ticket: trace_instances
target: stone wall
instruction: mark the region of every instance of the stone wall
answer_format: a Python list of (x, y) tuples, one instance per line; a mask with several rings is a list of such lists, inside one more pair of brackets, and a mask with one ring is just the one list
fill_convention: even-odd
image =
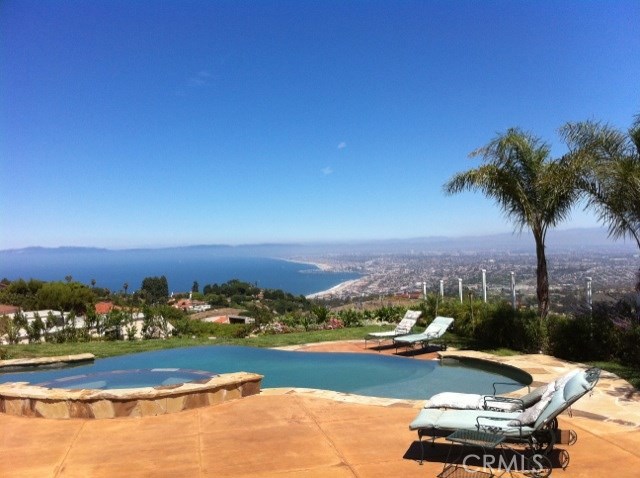
[(130, 389), (96, 390), (74, 390), (45, 388), (22, 383), (10, 383), (0, 384), (0, 413), (29, 417), (41, 417), (55, 419), (81, 418), (92, 419), (151, 416), (177, 412), (216, 404), (260, 393), (262, 376), (254, 373), (239, 372), (217, 376), (207, 380), (176, 385)]
[(57, 367), (68, 365), (78, 365), (82, 363), (94, 361), (95, 357), (93, 354), (87, 353), (80, 354), (48, 357), (25, 358), (15, 359), (0, 360), (0, 373), (4, 372), (23, 371), (36, 368)]

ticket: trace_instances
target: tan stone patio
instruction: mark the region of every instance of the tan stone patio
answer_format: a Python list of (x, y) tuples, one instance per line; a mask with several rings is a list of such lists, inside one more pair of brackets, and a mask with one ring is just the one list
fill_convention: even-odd
[[(448, 448), (444, 443), (428, 450), (426, 463), (420, 466), (416, 434), (407, 429), (421, 402), (364, 398), (326, 392), (280, 389), (213, 406), (163, 416), (101, 420), (24, 418), (0, 414), (0, 477), (252, 477), (278, 476), (343, 477), (434, 477), (441, 471)], [(561, 427), (577, 430), (578, 443), (566, 448), (572, 460), (566, 470), (554, 469), (552, 475), (565, 478), (614, 476), (635, 477), (640, 475), (640, 402), (637, 391), (611, 374), (604, 374), (593, 395), (585, 397), (576, 404), (573, 417), (561, 416)], [(541, 355), (496, 358), (510, 364), (516, 364), (531, 373), (535, 381), (543, 381), (574, 365)], [(303, 347), (339, 351), (363, 351), (363, 341)], [(434, 354), (423, 354), (416, 358), (430, 358)]]

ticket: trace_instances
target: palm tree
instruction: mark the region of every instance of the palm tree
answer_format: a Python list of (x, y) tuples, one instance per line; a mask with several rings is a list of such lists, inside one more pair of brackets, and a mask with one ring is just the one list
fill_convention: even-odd
[[(638, 115), (627, 134), (608, 125), (590, 121), (575, 123), (568, 123), (560, 130), (570, 148), (570, 154), (582, 164), (583, 176), (580, 185), (587, 197), (587, 206), (595, 209), (600, 220), (608, 226), (610, 236), (614, 238), (628, 238), (634, 240), (640, 250), (640, 115)], [(636, 276), (636, 285), (638, 309), (640, 319), (640, 269)]]
[(537, 266), (537, 288), (538, 312), (541, 320), (547, 316), (549, 309), (549, 287), (545, 246), (546, 235), (549, 228), (555, 226), (567, 218), (574, 203), (579, 198), (579, 192), (576, 186), (577, 176), (577, 169), (569, 158), (550, 160), (550, 146), (539, 139), (517, 128), (513, 128), (498, 136), (485, 146), (471, 152), (470, 157), (482, 157), (484, 165), (455, 175), (444, 187), (446, 194), (455, 194), (466, 190), (479, 191), (496, 201), (508, 219), (512, 220), (521, 232), (526, 226), (531, 230), (536, 244)]
[(571, 155), (582, 164), (583, 172), (581, 187), (586, 194), (588, 202), (587, 206), (595, 209), (600, 220), (608, 226), (611, 238), (633, 238), (640, 249), (640, 116), (638, 116), (627, 134), (609, 126), (590, 121), (575, 123), (568, 123), (560, 130), (569, 145)]

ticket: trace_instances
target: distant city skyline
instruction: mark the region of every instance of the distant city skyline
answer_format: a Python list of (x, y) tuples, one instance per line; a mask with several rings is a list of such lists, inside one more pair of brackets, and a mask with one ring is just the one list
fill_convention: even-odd
[[(45, 2), (26, 0), (1, 2), (0, 7), (0, 171), (5, 186), (0, 203), (0, 248), (83, 246), (112, 248), (401, 239), (437, 236), (460, 237), (512, 232), (514, 227), (491, 201), (478, 194), (444, 195), (442, 185), (456, 173), (480, 164), (467, 155), (513, 125), (549, 141), (554, 158), (565, 152), (556, 131), (567, 121), (599, 120), (625, 130), (640, 111), (640, 57), (640, 5), (637, 1), (447, 2), (371, 2), (175, 1)], [(598, 219), (579, 205), (560, 229), (599, 227)]]

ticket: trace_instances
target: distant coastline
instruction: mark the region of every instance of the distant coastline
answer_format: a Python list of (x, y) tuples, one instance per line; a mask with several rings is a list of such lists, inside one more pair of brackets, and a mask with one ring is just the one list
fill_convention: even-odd
[(348, 294), (351, 295), (354, 288), (358, 284), (366, 281), (366, 277), (362, 277), (357, 279), (352, 279), (341, 283), (326, 290), (311, 294), (306, 296), (307, 299), (322, 299), (331, 297), (331, 296)]
[(317, 265), (307, 261), (297, 261), (266, 257), (222, 256), (211, 252), (206, 248), (189, 248), (180, 250), (138, 250), (134, 251), (76, 250), (65, 249), (57, 253), (51, 250), (33, 249), (12, 252), (0, 251), (0, 278), (29, 280), (62, 281), (69, 277), (73, 280), (89, 285), (95, 280), (96, 287), (103, 287), (115, 292), (122, 290), (125, 282), (130, 292), (137, 290), (145, 277), (164, 276), (168, 279), (170, 293), (189, 292), (197, 281), (200, 291), (207, 284), (221, 284), (233, 279), (241, 280), (268, 289), (279, 289), (294, 295), (306, 295), (329, 289), (346, 281), (359, 277), (356, 273), (332, 270), (327, 264)]

